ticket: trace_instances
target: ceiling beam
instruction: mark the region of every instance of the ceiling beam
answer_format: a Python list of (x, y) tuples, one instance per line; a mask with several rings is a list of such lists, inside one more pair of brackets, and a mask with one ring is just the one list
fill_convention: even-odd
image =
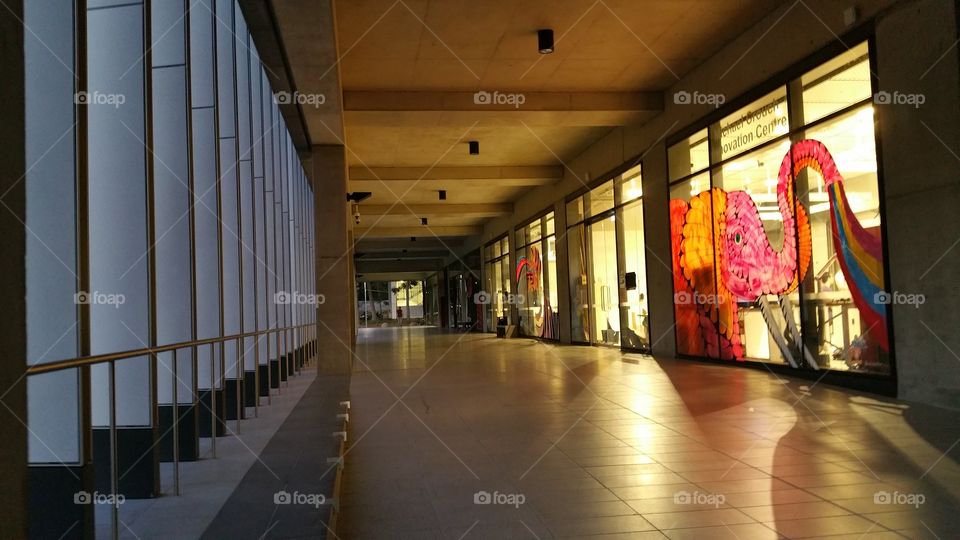
[(455, 204), (398, 204), (389, 205), (377, 205), (361, 204), (357, 206), (361, 215), (370, 216), (393, 215), (412, 215), (421, 217), (430, 216), (492, 217), (511, 214), (513, 210), (512, 203)]
[(459, 180), (468, 181), (483, 181), (491, 185), (506, 186), (536, 186), (552, 184), (563, 178), (563, 166), (478, 166), (468, 167), (464, 166), (434, 167), (372, 167), (354, 166), (349, 168), (349, 179), (354, 182), (371, 181), (420, 181), (439, 180), (455, 182)]
[(495, 92), (481, 91), (475, 92), (453, 91), (344, 91), (343, 93), (344, 111), (471, 111), (482, 112), (501, 111), (524, 112), (536, 111), (545, 112), (606, 111), (635, 112), (661, 112), (664, 108), (664, 92)]
[(354, 252), (354, 258), (358, 260), (371, 261), (387, 260), (387, 261), (400, 259), (407, 260), (442, 260), (455, 254), (447, 250), (435, 250), (423, 251), (402, 249), (403, 250), (370, 252)]
[(414, 237), (427, 238), (469, 236), (478, 235), (482, 233), (482, 227), (476, 226), (434, 226), (426, 227), (423, 226), (419, 227), (390, 227), (358, 228), (354, 230), (354, 235), (356, 239), (379, 238)]
[(449, 251), (450, 248), (460, 248), (464, 242), (460, 239), (445, 239), (442, 241), (433, 237), (419, 237), (416, 241), (412, 241), (408, 238), (400, 238), (382, 239), (368, 238), (360, 239), (359, 235), (355, 235), (354, 251), (359, 252), (374, 252), (380, 250), (386, 250), (407, 249), (409, 252), (431, 250), (442, 250)]
[(355, 271), (358, 273), (381, 273), (404, 272), (425, 272), (436, 271), (442, 268), (442, 260), (411, 260), (407, 259), (398, 261), (365, 261), (359, 258), (354, 264)]

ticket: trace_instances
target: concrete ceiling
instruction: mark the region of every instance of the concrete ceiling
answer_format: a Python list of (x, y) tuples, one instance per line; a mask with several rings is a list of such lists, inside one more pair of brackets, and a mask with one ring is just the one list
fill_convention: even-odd
[[(421, 236), (461, 236), (475, 233), (485, 220), (507, 209), (449, 208), (456, 205), (509, 204), (532, 187), (556, 181), (562, 176), (562, 164), (617, 126), (641, 123), (663, 110), (662, 91), (784, 0), (274, 0), (272, 4), (297, 88), (302, 92), (325, 93), (326, 103), (320, 107), (301, 107), (313, 144), (343, 141), (346, 146), (351, 191), (370, 191), (374, 195), (362, 203), (358, 235), (367, 238), (405, 238), (418, 229)], [(536, 30), (553, 28), (557, 50), (548, 56), (537, 53)], [(492, 104), (475, 101), (475, 92), (523, 95), (512, 103)], [(466, 149), (468, 140), (480, 141), (480, 154), (472, 157)], [(440, 189), (448, 192), (445, 202), (438, 199)], [(428, 217), (429, 227), (420, 226), (420, 217)]]

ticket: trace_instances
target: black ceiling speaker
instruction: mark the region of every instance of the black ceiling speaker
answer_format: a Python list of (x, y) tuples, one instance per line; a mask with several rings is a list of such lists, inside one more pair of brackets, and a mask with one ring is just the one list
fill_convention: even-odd
[(549, 54), (554, 52), (554, 35), (552, 29), (541, 29), (537, 31), (538, 39), (538, 48), (540, 54)]
[(479, 141), (470, 141), (468, 142), (469, 150), (469, 154), (472, 155), (479, 155)]

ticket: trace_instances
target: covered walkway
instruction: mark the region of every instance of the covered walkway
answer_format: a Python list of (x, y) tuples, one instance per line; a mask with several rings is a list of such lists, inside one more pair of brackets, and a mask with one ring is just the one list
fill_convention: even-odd
[(679, 360), (661, 360), (607, 348), (550, 345), (531, 340), (501, 340), (486, 334), (456, 334), (425, 328), (361, 330), (352, 382), (351, 444), (347, 453), (339, 532), (340, 538), (516, 538), (593, 537), (605, 539), (702, 538), (952, 538), (960, 523), (956, 514), (960, 476), (955, 435), (957, 413), (857, 393), (756, 370)]

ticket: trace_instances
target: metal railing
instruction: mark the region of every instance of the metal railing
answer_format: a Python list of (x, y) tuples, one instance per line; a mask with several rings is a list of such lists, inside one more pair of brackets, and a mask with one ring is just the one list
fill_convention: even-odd
[[(158, 354), (171, 353), (171, 385), (172, 425), (160, 438), (172, 431), (172, 458), (175, 496), (180, 494), (179, 466), (180, 462), (179, 434), (180, 410), (178, 389), (182, 382), (179, 377), (177, 351), (191, 349), (191, 370), (196, 375), (199, 364), (197, 351), (201, 347), (210, 345), (210, 423), (211, 457), (216, 457), (217, 423), (222, 420), (225, 428), (227, 419), (218, 417), (216, 412), (218, 408), (213, 396), (214, 390), (226, 389), (226, 380), (237, 380), (236, 399), (236, 428), (233, 434), (239, 434), (244, 406), (241, 389), (243, 366), (247, 353), (242, 346), (244, 341), (251, 338), (257, 339), (254, 345), (254, 359), (256, 383), (254, 405), (256, 417), (259, 413), (260, 389), (259, 377), (260, 355), (259, 339), (276, 334), (274, 353), (278, 362), (290, 355), (301, 353), (304, 366), (316, 356), (316, 322), (299, 325), (181, 342), (123, 351), (92, 355), (27, 366), (26, 375), (31, 376), (78, 368), (88, 368), (101, 364), (109, 364), (109, 426), (112, 537), (119, 538), (119, 511), (120, 499), (117, 436), (116, 365), (119, 361), (149, 357), (152, 363), (158, 362)], [(237, 346), (235, 377), (227, 377), (225, 345), (235, 340)], [(190, 405), (207, 405), (198, 399), (200, 387), (193, 376), (192, 389), (194, 395)], [(267, 397), (269, 405), (273, 386), (272, 369), (267, 361)], [(215, 345), (220, 345), (220, 360), (218, 373)], [(94, 425), (90, 420), (84, 428), (92, 431)], [(295, 373), (299, 373), (299, 362), (293, 361)], [(151, 405), (155, 408), (162, 405), (155, 399)], [(284, 373), (284, 366), (280, 366), (278, 373)], [(156, 423), (156, 415), (152, 415)]]

